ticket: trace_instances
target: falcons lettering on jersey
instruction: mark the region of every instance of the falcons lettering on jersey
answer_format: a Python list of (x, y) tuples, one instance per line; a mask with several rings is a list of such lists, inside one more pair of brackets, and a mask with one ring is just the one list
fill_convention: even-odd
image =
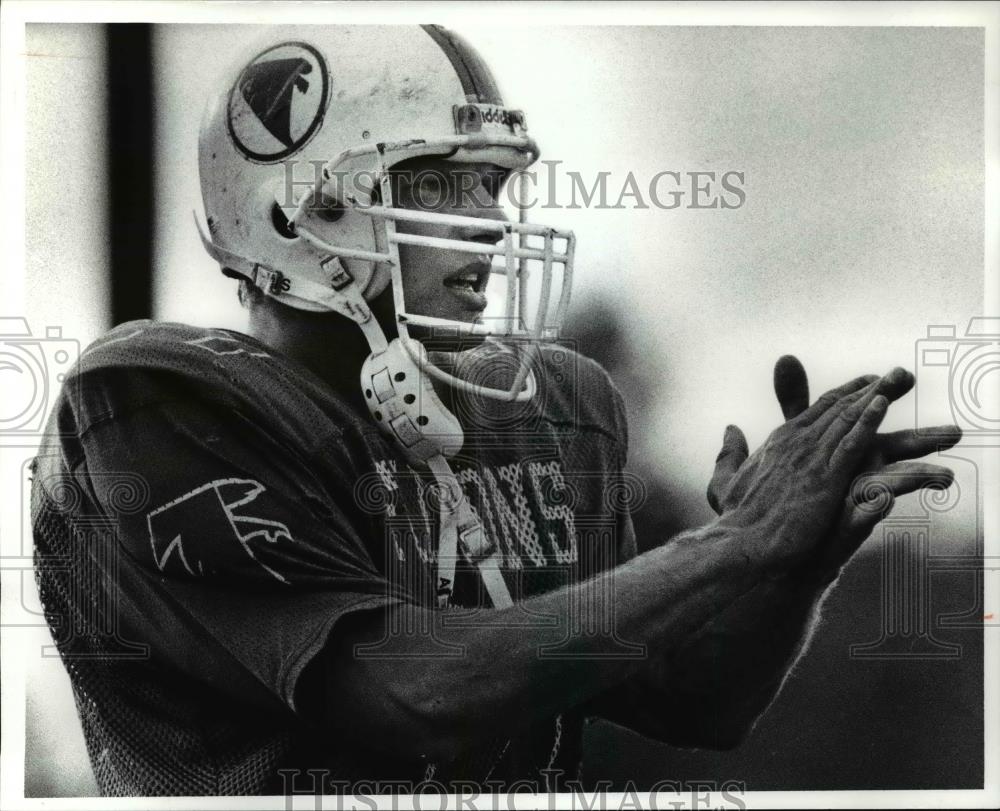
[[(514, 570), (572, 564), (578, 562), (577, 534), (573, 512), (566, 502), (566, 495), (570, 492), (561, 465), (555, 460), (544, 462), (535, 461), (464, 469), (456, 473), (456, 479), (462, 487), (473, 511), (480, 520), (490, 546), (500, 550), (504, 568)], [(398, 471), (394, 460), (382, 460), (376, 464), (376, 477), (385, 494), (378, 501), (388, 518), (397, 520), (404, 517), (409, 520), (410, 532), (393, 535), (397, 560), (408, 559), (408, 550), (399, 545), (402, 537), (406, 537), (420, 560), (428, 563), (436, 558), (432, 545), (437, 517), (428, 506), (427, 485), (414, 471)]]

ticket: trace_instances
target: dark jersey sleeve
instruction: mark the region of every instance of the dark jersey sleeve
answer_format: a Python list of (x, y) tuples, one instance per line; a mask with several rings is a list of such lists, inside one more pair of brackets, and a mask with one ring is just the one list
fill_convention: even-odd
[[(295, 710), (295, 686), (306, 664), (322, 648), (335, 623), (347, 613), (389, 605), (400, 600), (375, 563), (350, 500), (352, 475), (346, 455), (339, 477), (336, 459), (324, 459), (325, 480), (319, 481), (307, 459), (247, 419), (195, 399), (154, 402), (109, 419), (95, 421), (79, 438), (79, 453), (66, 472), (115, 525), (117, 537), (116, 561), (100, 574), (111, 581), (120, 598), (118, 609), (124, 632), (150, 645), (150, 656), (196, 680), (221, 685), (254, 684)], [(131, 496), (123, 501), (119, 482), (131, 481)]]
[(631, 514), (632, 506), (644, 500), (644, 488), (641, 481), (633, 475), (626, 473), (629, 440), (627, 418), (623, 397), (618, 389), (608, 378), (608, 383), (610, 387), (615, 429), (618, 447), (617, 464), (614, 473), (616, 484), (623, 496), (616, 511), (618, 543), (616, 565), (620, 565), (637, 556), (637, 542)]
[(602, 525), (609, 519), (614, 522), (612, 548), (607, 550), (601, 542), (600, 562), (584, 569), (585, 577), (605, 568), (626, 562), (638, 553), (631, 512), (640, 508), (645, 499), (645, 485), (638, 476), (626, 470), (629, 447), (628, 421), (624, 399), (608, 373), (599, 363), (566, 347), (548, 345), (541, 351), (544, 372), (542, 398), (547, 419), (560, 430), (560, 452), (570, 486), (579, 492), (573, 497), (578, 529), (594, 518)]
[[(638, 476), (626, 471), (629, 449), (629, 436), (627, 414), (623, 396), (605, 369), (594, 360), (579, 355), (574, 357), (576, 386), (570, 391), (578, 400), (573, 411), (578, 432), (573, 455), (575, 468), (592, 471), (591, 478), (604, 490), (599, 500), (610, 513), (615, 525), (615, 553), (610, 565), (620, 565), (637, 555), (637, 543), (631, 514), (645, 500), (645, 486)], [(561, 409), (568, 412), (571, 408), (564, 404)]]

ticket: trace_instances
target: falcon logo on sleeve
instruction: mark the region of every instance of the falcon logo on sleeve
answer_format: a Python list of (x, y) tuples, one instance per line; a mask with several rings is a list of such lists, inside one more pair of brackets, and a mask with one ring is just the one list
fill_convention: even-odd
[(198, 347), (219, 356), (246, 355), (267, 358), (272, 357), (265, 351), (251, 351), (246, 344), (230, 336), (222, 334), (210, 334), (201, 338), (184, 341), (189, 345)]
[(257, 511), (246, 509), (267, 489), (257, 481), (238, 478), (212, 480), (150, 512), (147, 517), (154, 562), (159, 570), (168, 574), (196, 577), (220, 573), (243, 565), (248, 558), (280, 582), (289, 583), (283, 575), (260, 560), (255, 551), (263, 545), (276, 545), (282, 540), (293, 541), (287, 524), (250, 513)]

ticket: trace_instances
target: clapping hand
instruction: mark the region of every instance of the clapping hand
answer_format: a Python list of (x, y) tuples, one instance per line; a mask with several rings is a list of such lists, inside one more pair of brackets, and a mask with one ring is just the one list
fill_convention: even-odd
[(912, 430), (876, 433), (889, 404), (911, 391), (913, 375), (899, 368), (880, 378), (874, 375), (861, 376), (829, 392), (810, 407), (808, 380), (802, 365), (794, 356), (782, 356), (774, 368), (774, 387), (785, 421), (752, 456), (742, 431), (734, 425), (728, 426), (708, 491), (709, 504), (723, 517), (731, 513), (737, 522), (760, 527), (764, 554), (784, 566), (802, 564), (825, 583), (833, 579), (875, 527), (891, 510), (895, 497), (924, 488), (947, 488), (954, 478), (951, 469), (915, 459), (955, 445), (962, 436), (958, 426), (943, 426), (925, 435)]

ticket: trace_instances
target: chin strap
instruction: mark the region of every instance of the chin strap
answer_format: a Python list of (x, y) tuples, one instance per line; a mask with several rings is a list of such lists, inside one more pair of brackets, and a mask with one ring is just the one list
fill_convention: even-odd
[(493, 607), (498, 609), (514, 605), (501, 571), (501, 557), (498, 549), (487, 538), (447, 459), (459, 451), (465, 439), (461, 424), (439, 399), (428, 376), (422, 370), (426, 349), (415, 361), (398, 338), (385, 345), (382, 335), (382, 351), (375, 349), (362, 366), (361, 381), (365, 398), (373, 417), (383, 432), (393, 437), (412, 467), (429, 467), (438, 487), (439, 537), (438, 542), (436, 595), (438, 606), (444, 608), (452, 603), (456, 567), (459, 554), (477, 567)]
[(501, 572), (500, 552), (488, 540), (447, 459), (460, 450), (464, 440), (464, 432), (458, 419), (441, 402), (428, 376), (423, 371), (427, 351), (419, 344), (418, 357), (414, 358), (397, 337), (380, 352), (373, 351), (362, 367), (361, 378), (363, 392), (373, 418), (383, 431), (393, 437), (412, 467), (429, 467), (438, 487), (439, 537), (437, 559), (438, 574), (435, 588), (438, 605), (444, 607), (451, 603), (456, 566), (459, 554), (478, 568), (494, 608), (509, 607), (513, 602)]
[(213, 244), (195, 219), (204, 247), (214, 259), (250, 281), (268, 295), (285, 294), (317, 305), (317, 309), (334, 311), (354, 321), (362, 329), (371, 350), (361, 371), (361, 384), (369, 410), (382, 431), (393, 438), (413, 467), (428, 466), (438, 485), (440, 514), (436, 594), (439, 607), (451, 605), (457, 559), (460, 553), (478, 569), (494, 608), (503, 608), (514, 604), (502, 574), (500, 553), (489, 542), (446, 458), (461, 449), (465, 436), (459, 420), (441, 403), (425, 370), (429, 368), (424, 347), (415, 341), (417, 351), (397, 339), (389, 343), (356, 282), (337, 257), (331, 256), (319, 263), (326, 275), (326, 284), (293, 278)]
[(440, 501), (441, 516), (438, 552), (438, 573), (437, 596), (439, 606), (446, 607), (450, 602), (452, 594), (459, 547), (466, 558), (477, 567), (494, 608), (505, 608), (514, 604), (501, 571), (501, 558), (499, 550), (487, 541), (481, 523), (472, 512), (471, 508), (445, 457), (439, 454), (428, 459), (427, 464), (441, 488), (442, 497)]

